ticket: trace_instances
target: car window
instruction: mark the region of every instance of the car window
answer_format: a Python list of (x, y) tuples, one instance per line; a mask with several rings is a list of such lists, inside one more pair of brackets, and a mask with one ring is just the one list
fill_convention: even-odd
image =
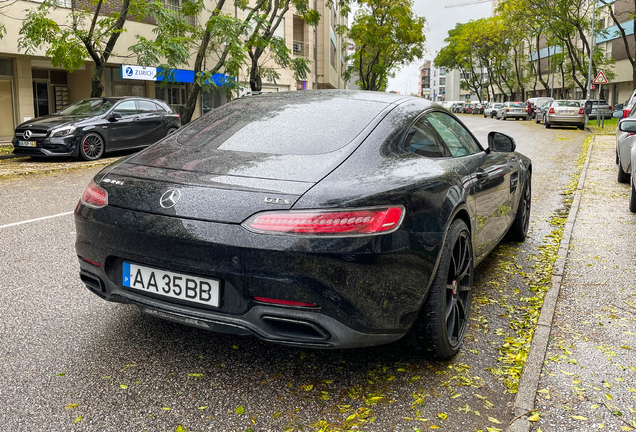
[(516, 103), (510, 103), (510, 106), (513, 107), (522, 107), (522, 108), (526, 107), (526, 105), (522, 103), (518, 102), (514, 102)]
[(425, 116), (435, 130), (441, 137), (453, 157), (459, 157), (474, 154), (483, 151), (481, 147), (467, 130), (459, 122), (449, 115), (439, 112), (434, 112)]
[(163, 113), (168, 111), (164, 108), (164, 107), (159, 104), (154, 104), (156, 105), (156, 109), (157, 111)]
[(115, 106), (114, 111), (119, 113), (123, 116), (132, 115), (137, 114), (137, 109), (135, 105), (135, 101), (125, 101)]
[(556, 106), (561, 107), (580, 107), (580, 103), (577, 101), (556, 101)]
[(434, 158), (439, 157), (444, 157), (444, 147), (439, 136), (429, 122), (425, 119), (421, 118), (412, 126), (408, 133), (403, 147), (408, 151), (422, 156)]
[(140, 101), (136, 101), (138, 111), (142, 113), (149, 113), (156, 112), (157, 110), (157, 106), (154, 102), (139, 100)]

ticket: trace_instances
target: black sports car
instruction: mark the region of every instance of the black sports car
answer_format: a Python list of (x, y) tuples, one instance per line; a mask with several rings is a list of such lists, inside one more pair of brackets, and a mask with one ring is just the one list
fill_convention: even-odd
[(180, 119), (165, 102), (148, 98), (130, 97), (121, 98), (111, 97), (86, 99), (82, 100), (55, 114), (41, 117), (20, 124), (16, 129), (13, 141), (14, 153), (38, 157), (80, 157), (86, 160), (95, 160), (112, 151), (144, 147), (152, 144), (181, 127)]
[(95, 176), (84, 193), (75, 211), (80, 278), (92, 292), (107, 300), (137, 305), (144, 313), (209, 330), (255, 336), (268, 341), (315, 348), (345, 348), (385, 344), (406, 337), (410, 344), (439, 358), (449, 358), (459, 350), (468, 321), (474, 267), (507, 233), (512, 240), (523, 241), (527, 234), (531, 200), (531, 161), (516, 151), (513, 139), (492, 131), (485, 150), (460, 121), (443, 108), (422, 99), (373, 92), (309, 91), (241, 98), (224, 105), (140, 153), (114, 163)]

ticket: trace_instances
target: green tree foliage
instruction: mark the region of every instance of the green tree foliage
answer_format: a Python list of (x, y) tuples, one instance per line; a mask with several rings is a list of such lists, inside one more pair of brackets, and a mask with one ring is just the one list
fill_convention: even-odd
[(409, 0), (358, 0), (360, 8), (356, 13), (354, 21), (348, 34), (355, 45), (355, 51), (348, 59), (352, 64), (344, 74), (346, 81), (356, 77), (356, 83), (361, 89), (381, 91), (386, 89), (388, 82), (388, 78), (393, 77), (401, 67), (423, 56), (425, 39), (425, 18), (416, 16), (413, 10), (413, 2)]
[(99, 15), (105, 0), (97, 0), (94, 6), (94, 12), (87, 9), (74, 9), (68, 14), (66, 23), (60, 25), (50, 17), (51, 12), (58, 8), (57, 0), (45, 0), (38, 8), (28, 10), (27, 14), (19, 33), (18, 48), (27, 54), (32, 54), (41, 48), (45, 48), (46, 53), (55, 67), (62, 67), (71, 72), (75, 71), (82, 66), (87, 58), (92, 59), (96, 65), (91, 80), (91, 97), (101, 96), (103, 91), (101, 79), (105, 66), (113, 52), (118, 39), (123, 31), (126, 20), (129, 15), (141, 19), (145, 13), (146, 5), (145, 0), (123, 0), (120, 7), (119, 11), (106, 15)]
[[(182, 122), (187, 123), (191, 120), (200, 92), (219, 85), (210, 78), (218, 72), (235, 78), (244, 67), (248, 68), (250, 75), (250, 88), (255, 91), (260, 90), (263, 78), (273, 80), (280, 77), (275, 68), (266, 66), (270, 60), (279, 67), (292, 69), (297, 79), (305, 79), (309, 69), (310, 61), (304, 58), (292, 59), (291, 52), (282, 39), (273, 35), (292, 5), (309, 25), (317, 25), (320, 18), (318, 11), (312, 8), (313, 2), (306, 0), (258, 0), (250, 5), (247, 0), (218, 0), (212, 10), (206, 9), (204, 0), (192, 0), (184, 2), (180, 15), (167, 10), (156, 0), (149, 12), (158, 22), (153, 40), (137, 35), (137, 43), (130, 48), (137, 56), (138, 63), (142, 65), (162, 65), (166, 75), (165, 83), (170, 81), (170, 71), (180, 67), (193, 67), (195, 80), (190, 89), (182, 117)], [(244, 12), (243, 19), (221, 12), (226, 4), (233, 4), (236, 9)], [(349, 0), (328, 0), (327, 6), (337, 5), (345, 14), (349, 9)], [(241, 83), (229, 78), (222, 85), (227, 89), (237, 88)], [(200, 23), (195, 22), (194, 17), (208, 15), (208, 19)], [(214, 59), (209, 64), (207, 59)]]
[(249, 74), (249, 83), (252, 91), (261, 91), (263, 78), (274, 81), (281, 77), (275, 68), (264, 66), (272, 60), (279, 67), (292, 69), (296, 80), (306, 80), (306, 76), (310, 71), (309, 66), (312, 62), (304, 57), (292, 58), (292, 52), (286, 45), (284, 39), (273, 36), (281, 24), (291, 5), (295, 7), (297, 15), (303, 18), (309, 26), (315, 26), (319, 23), (320, 15), (317, 10), (311, 8), (309, 0), (274, 0), (267, 2), (258, 12), (254, 19), (255, 26), (245, 44), (250, 59)]

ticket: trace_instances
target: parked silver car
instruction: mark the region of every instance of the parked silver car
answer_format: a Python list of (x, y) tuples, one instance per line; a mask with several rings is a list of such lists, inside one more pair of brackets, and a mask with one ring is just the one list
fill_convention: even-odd
[(552, 103), (552, 101), (547, 101), (537, 108), (535, 110), (534, 115), (535, 123), (540, 124), (543, 120), (544, 114), (549, 110), (550, 106)]
[(504, 103), (489, 103), (486, 107), (483, 114), (484, 114), (484, 118), (490, 117), (493, 118), (496, 116), (497, 110), (502, 107), (503, 107)]
[(585, 116), (583, 108), (579, 101), (571, 100), (555, 100), (544, 114), (544, 124), (547, 129), (554, 125), (565, 126), (575, 126), (583, 130), (585, 126)]
[(505, 102), (503, 106), (497, 110), (496, 119), (507, 120), (507, 118), (511, 118), (527, 120), (528, 116), (526, 104), (522, 102)]
[(534, 111), (530, 117), (532, 120), (532, 118), (537, 119), (536, 114), (540, 107), (544, 105), (545, 103), (549, 102), (553, 102), (555, 99), (551, 97), (536, 97), (532, 98), (529, 98), (527, 102), (528, 103), (532, 104)]
[[(612, 116), (612, 108), (607, 101), (603, 100), (591, 100), (592, 104), (592, 112), (587, 117), (596, 119), (598, 115), (602, 115), (604, 112), (606, 120)], [(582, 107), (585, 107), (586, 100), (581, 100), (580, 102)]]
[(617, 151), (616, 160), (618, 168), (617, 180), (621, 183), (630, 183), (629, 211), (636, 212), (636, 191), (634, 183), (634, 179), (636, 175), (636, 118), (632, 117), (628, 117), (619, 121), (616, 133), (617, 139)]

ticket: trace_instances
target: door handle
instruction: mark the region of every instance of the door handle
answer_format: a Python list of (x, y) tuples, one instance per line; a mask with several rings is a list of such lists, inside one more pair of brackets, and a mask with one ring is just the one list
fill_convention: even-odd
[(136, 117), (135, 116), (134, 121), (139, 121), (140, 119), (140, 117)]
[(477, 179), (482, 183), (484, 183), (488, 180), (489, 176), (486, 172), (480, 169), (481, 170), (477, 170), (476, 175)]

